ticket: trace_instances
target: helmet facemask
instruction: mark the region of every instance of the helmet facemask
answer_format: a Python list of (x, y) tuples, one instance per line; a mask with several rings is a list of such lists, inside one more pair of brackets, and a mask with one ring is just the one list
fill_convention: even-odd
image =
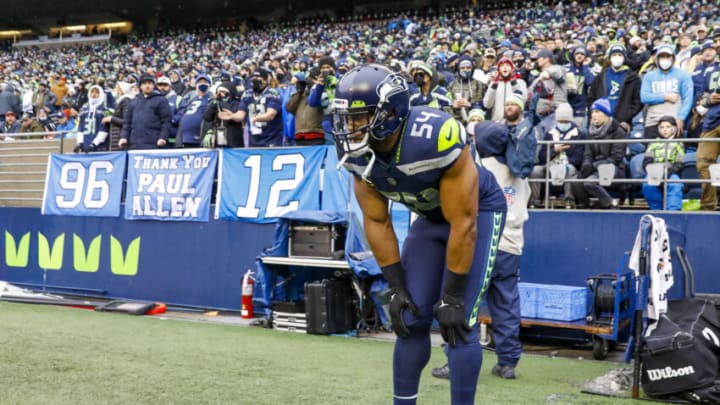
[(375, 114), (371, 115), (374, 109), (365, 107), (359, 108), (344, 108), (337, 105), (344, 100), (336, 100), (335, 109), (332, 118), (332, 132), (338, 145), (342, 147), (343, 152), (350, 157), (356, 157), (361, 156), (368, 152), (371, 133), (372, 122)]

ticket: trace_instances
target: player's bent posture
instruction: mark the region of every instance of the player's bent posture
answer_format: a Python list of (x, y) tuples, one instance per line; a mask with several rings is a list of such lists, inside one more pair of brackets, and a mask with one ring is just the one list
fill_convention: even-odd
[[(482, 358), (482, 349), (479, 342), (477, 317), (481, 297), (487, 287), (504, 222), (506, 207), (505, 198), (492, 174), (475, 164), (465, 138), (465, 129), (447, 113), (427, 107), (409, 107), (408, 87), (404, 79), (381, 65), (369, 64), (355, 68), (344, 75), (336, 88), (333, 117), (333, 129), (343, 164), (355, 176), (355, 193), (363, 213), (365, 231), (375, 257), (393, 291), (390, 306), (392, 327), (397, 335), (393, 359), (394, 404), (415, 404), (421, 372), (429, 360), (431, 347), (430, 332), (433, 315), (437, 318), (443, 338), (449, 344), (448, 359), (450, 366), (452, 404), (473, 404)], [(388, 199), (405, 205), (420, 216), (411, 226), (401, 257), (388, 209)]]

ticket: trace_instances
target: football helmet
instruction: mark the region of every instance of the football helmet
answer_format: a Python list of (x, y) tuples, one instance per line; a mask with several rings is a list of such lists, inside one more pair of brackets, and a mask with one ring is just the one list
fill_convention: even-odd
[(405, 79), (388, 68), (377, 64), (366, 64), (352, 69), (345, 74), (338, 83), (335, 91), (335, 95), (332, 105), (332, 132), (338, 145), (342, 148), (346, 156), (355, 157), (371, 152), (370, 147), (371, 142), (381, 141), (396, 132), (401, 127), (408, 117), (409, 113), (409, 90)]

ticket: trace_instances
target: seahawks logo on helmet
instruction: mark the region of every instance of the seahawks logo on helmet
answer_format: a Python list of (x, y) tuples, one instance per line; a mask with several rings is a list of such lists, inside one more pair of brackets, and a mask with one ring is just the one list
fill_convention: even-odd
[(392, 74), (387, 76), (384, 80), (379, 83), (376, 89), (377, 93), (379, 97), (379, 106), (386, 102), (390, 97), (394, 95), (404, 91), (408, 91), (407, 83), (403, 78), (396, 74)]

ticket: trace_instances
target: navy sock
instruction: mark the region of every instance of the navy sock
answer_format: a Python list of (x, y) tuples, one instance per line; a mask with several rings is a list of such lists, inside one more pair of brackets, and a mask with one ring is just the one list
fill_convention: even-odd
[(475, 335), (470, 344), (465, 345), (463, 344), (452, 347), (448, 346), (447, 352), (450, 371), (451, 401), (452, 405), (458, 405), (473, 404), (480, 370), (482, 363), (482, 348)]
[(416, 327), (410, 327), (410, 336), (406, 338), (397, 338), (395, 345), (393, 359), (393, 363), (394, 405), (411, 405), (416, 403), (420, 376), (423, 369), (429, 361), (431, 352), (431, 344), (429, 332), (429, 327)]

